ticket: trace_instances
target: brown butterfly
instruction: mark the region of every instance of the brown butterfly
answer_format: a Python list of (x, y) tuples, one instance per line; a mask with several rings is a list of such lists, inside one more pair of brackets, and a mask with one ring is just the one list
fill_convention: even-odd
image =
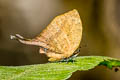
[(79, 46), (81, 41), (82, 35), (82, 25), (80, 17), (78, 12), (75, 8), (74, 10), (68, 12), (56, 17), (53, 20), (38, 36), (32, 39), (26, 39), (21, 36), (18, 34), (14, 35), (16, 36), (11, 36), (11, 39), (16, 39), (20, 41), (21, 43), (31, 45), (35, 45), (40, 47), (39, 53), (40, 52), (41, 54), (45, 54), (49, 57), (49, 61), (57, 61), (61, 60), (65, 58), (70, 58), (68, 57), (72, 56), (75, 51)]

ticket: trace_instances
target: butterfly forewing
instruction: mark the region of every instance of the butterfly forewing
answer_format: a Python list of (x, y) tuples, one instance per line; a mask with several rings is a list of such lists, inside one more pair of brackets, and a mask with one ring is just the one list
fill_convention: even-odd
[(82, 34), (82, 25), (79, 14), (77, 11), (78, 10), (71, 10), (73, 11), (69, 11), (69, 12), (62, 15), (56, 17), (47, 27), (40, 35), (39, 38), (43, 38), (41, 37), (44, 36), (44, 38), (50, 47), (49, 49), (56, 52), (63, 54), (64, 54), (64, 57), (68, 57), (72, 55), (73, 53), (78, 47), (80, 43)]

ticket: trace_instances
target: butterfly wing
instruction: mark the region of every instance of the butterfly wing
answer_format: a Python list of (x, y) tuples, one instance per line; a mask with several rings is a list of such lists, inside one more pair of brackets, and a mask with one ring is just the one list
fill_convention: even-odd
[[(47, 56), (50, 57), (49, 61), (61, 60), (59, 59), (70, 57), (78, 47), (79, 47), (82, 35), (82, 25), (78, 11), (74, 9), (74, 10), (68, 12), (62, 15), (58, 16), (54, 19), (53, 20), (40, 34), (40, 35), (32, 39), (26, 39), (21, 36), (17, 34), (15, 36), (11, 36), (11, 39), (18, 39), (21, 43), (26, 44), (40, 46), (40, 53), (46, 53)], [(43, 49), (47, 49), (47, 51), (45, 50)]]
[(69, 12), (62, 15), (58, 16), (48, 25), (46, 29), (44, 29), (40, 35), (39, 34), (38, 38), (44, 38), (44, 39), (48, 45), (51, 47), (47, 49), (54, 51), (55, 52), (56, 52), (60, 53), (64, 55), (63, 57), (65, 58), (71, 56), (78, 47), (79, 47), (82, 35), (82, 25), (79, 14), (77, 10), (71, 10), (73, 11), (69, 11)]

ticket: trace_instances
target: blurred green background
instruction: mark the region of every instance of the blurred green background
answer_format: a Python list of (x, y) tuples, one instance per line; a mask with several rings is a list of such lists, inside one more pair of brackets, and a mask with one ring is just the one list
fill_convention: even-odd
[[(35, 64), (39, 64), (46, 63), (48, 58), (44, 55), (40, 55), (38, 51), (40, 49), (38, 48), (39, 47), (20, 44), (19, 42), (12, 40), (10, 40), (10, 35), (18, 33), (28, 38), (32, 38), (39, 34), (51, 21), (54, 17), (60, 14), (62, 14), (73, 9), (77, 9), (79, 12), (82, 20), (83, 26), (83, 35), (81, 43), (81, 49), (80, 56), (88, 56), (93, 55), (104, 56), (108, 56), (120, 59), (120, 26), (120, 0), (0, 0), (0, 65), (9, 66), (24, 65)], [(120, 72), (116, 72), (106, 69), (108, 68), (102, 67), (98, 67), (93, 70), (81, 72), (79, 71), (75, 72), (69, 80), (120, 80)]]

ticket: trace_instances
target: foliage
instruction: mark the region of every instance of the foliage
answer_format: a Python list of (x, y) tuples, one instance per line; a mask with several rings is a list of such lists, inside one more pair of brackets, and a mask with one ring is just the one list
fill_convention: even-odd
[(115, 59), (113, 58), (101, 56), (84, 56), (82, 57), (78, 57), (74, 58), (74, 62), (67, 62), (69, 63), (63, 62), (50, 63), (42, 64), (29, 65), (23, 66), (0, 66), (0, 80), (39, 80), (37, 79), (42, 80), (63, 80), (67, 79), (71, 76), (73, 72), (78, 71), (76, 70), (84, 71), (95, 68), (97, 66), (103, 65), (104, 66), (109, 67), (107, 68), (112, 69), (112, 67), (119, 67), (120, 65), (120, 60)]

